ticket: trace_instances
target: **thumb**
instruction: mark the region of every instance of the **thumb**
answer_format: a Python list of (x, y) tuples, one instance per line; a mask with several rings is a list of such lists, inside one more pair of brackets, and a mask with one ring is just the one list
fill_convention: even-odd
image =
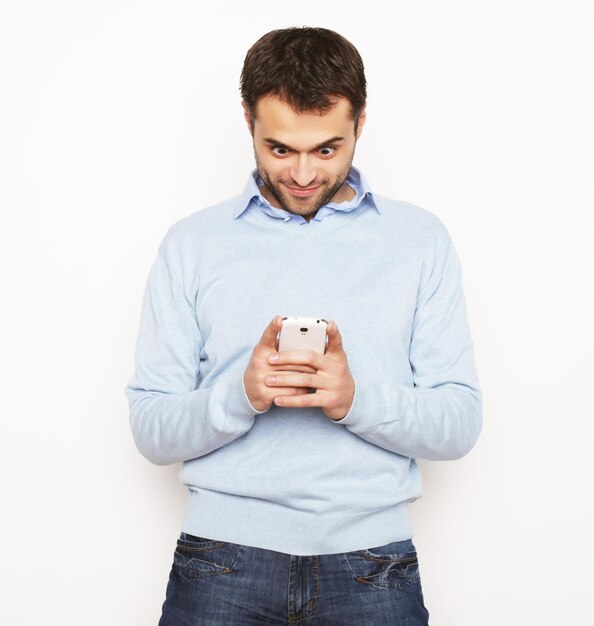
[(280, 315), (276, 315), (271, 321), (264, 331), (260, 339), (259, 344), (261, 346), (275, 350), (276, 350), (276, 341), (277, 335), (280, 330), (282, 326), (282, 318)]
[(341, 352), (343, 351), (342, 337), (335, 322), (330, 320), (327, 327), (327, 332), (328, 342), (326, 352), (325, 354), (329, 354)]

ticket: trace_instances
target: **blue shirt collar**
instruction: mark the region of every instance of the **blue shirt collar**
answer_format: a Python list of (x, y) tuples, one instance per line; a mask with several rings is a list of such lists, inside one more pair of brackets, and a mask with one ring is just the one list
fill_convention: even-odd
[[(283, 209), (274, 207), (260, 194), (259, 188), (263, 183), (256, 167), (250, 174), (242, 194), (238, 197), (233, 217), (237, 218), (246, 210), (252, 201), (265, 213), (273, 217), (285, 220), (296, 219), (304, 223), (308, 223), (302, 216), (298, 216)], [(339, 203), (328, 203), (318, 210), (313, 220), (320, 221), (337, 211), (350, 212), (354, 210), (367, 198), (372, 206), (381, 214), (379, 207), (375, 201), (373, 194), (363, 174), (352, 165), (345, 182), (355, 190), (356, 194), (352, 200)]]

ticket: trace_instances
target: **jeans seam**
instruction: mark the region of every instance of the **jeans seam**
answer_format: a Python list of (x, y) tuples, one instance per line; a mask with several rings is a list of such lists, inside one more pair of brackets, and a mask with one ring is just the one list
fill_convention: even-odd
[(181, 548), (182, 550), (195, 551), (209, 551), (214, 549), (218, 549), (225, 546), (229, 544), (229, 542), (217, 542), (212, 545), (201, 547), (197, 547), (187, 546), (178, 542), (177, 544), (177, 548)]
[(390, 558), (384, 557), (375, 557), (369, 554), (362, 550), (355, 552), (366, 560), (381, 563), (392, 563), (406, 565), (412, 564), (418, 562), (418, 557), (410, 557), (399, 559)]
[[(308, 608), (299, 614), (289, 612), (288, 617), (288, 624), (294, 624), (309, 618), (317, 609), (320, 592), (320, 584), (319, 579), (321, 555), (312, 555), (313, 562), (312, 566), (313, 574), (313, 585), (312, 596), (308, 602)], [(291, 572), (289, 583), (289, 591), (293, 580)]]

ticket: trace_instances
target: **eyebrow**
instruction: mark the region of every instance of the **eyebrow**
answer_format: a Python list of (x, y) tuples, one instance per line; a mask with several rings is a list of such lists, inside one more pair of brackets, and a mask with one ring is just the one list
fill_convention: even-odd
[[(296, 149), (273, 138), (265, 138), (263, 141), (267, 144), (284, 148), (289, 150), (296, 151)], [(336, 136), (329, 139), (314, 146), (313, 150), (316, 150), (326, 146), (332, 143), (345, 140), (343, 136)]]

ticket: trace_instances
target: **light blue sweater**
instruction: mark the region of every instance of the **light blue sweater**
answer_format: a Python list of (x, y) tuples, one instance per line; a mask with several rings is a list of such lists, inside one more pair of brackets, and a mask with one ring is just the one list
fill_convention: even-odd
[[(413, 537), (406, 506), (421, 496), (421, 477), (415, 459), (450, 460), (464, 456), (476, 442), (482, 426), (482, 403), (467, 320), (459, 260), (446, 227), (433, 213), (407, 203), (372, 194), (362, 174), (353, 167), (349, 179), (358, 193), (352, 202), (324, 207), (311, 222), (270, 206), (260, 197), (253, 171), (242, 195), (191, 214), (172, 225), (161, 242), (146, 285), (135, 355), (135, 372), (127, 386), (132, 434), (140, 453), (159, 466), (183, 461), (178, 475), (190, 492), (183, 530), (194, 535), (300, 555), (325, 554), (366, 548)], [(276, 314), (314, 316), (336, 321), (356, 386), (353, 404), (344, 419), (333, 421), (319, 408), (294, 409), (275, 406), (260, 414), (249, 404), (242, 375), (265, 327)]]

